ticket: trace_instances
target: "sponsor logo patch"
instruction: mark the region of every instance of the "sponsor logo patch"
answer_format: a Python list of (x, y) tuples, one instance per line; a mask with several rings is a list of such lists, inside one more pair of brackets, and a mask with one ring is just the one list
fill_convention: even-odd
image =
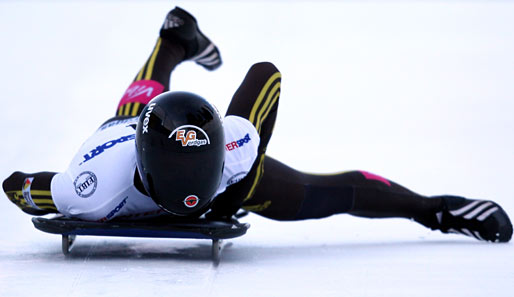
[(196, 206), (197, 206), (198, 203), (200, 199), (195, 195), (189, 195), (184, 199), (184, 203), (188, 208), (192, 208)]
[(87, 198), (94, 194), (96, 190), (98, 182), (96, 175), (93, 172), (89, 171), (84, 171), (86, 172), (82, 172), (74, 181), (74, 184), (75, 190), (78, 196), (83, 198)]
[(111, 210), (107, 216), (97, 221), (101, 222), (104, 222), (110, 219), (124, 207), (127, 201), (128, 197), (128, 196), (124, 198), (124, 199), (115, 209)]
[(210, 140), (206, 132), (202, 129), (196, 126), (192, 125), (185, 125), (177, 128), (170, 134), (169, 138), (172, 138), (175, 134), (175, 141), (180, 141), (182, 147), (195, 146), (201, 146), (210, 144)]
[(225, 145), (225, 149), (228, 151), (232, 151), (233, 150), (241, 147), (245, 144), (251, 141), (249, 134), (246, 134), (243, 138), (236, 141), (233, 141)]
[(27, 204), (36, 209), (41, 209), (33, 202), (32, 197), (30, 192), (32, 183), (34, 179), (34, 177), (29, 177), (25, 179), (22, 188), (22, 193), (23, 197), (27, 203)]
[(79, 166), (88, 161), (103, 153), (105, 150), (111, 148), (119, 143), (122, 143), (131, 140), (135, 139), (135, 134), (131, 134), (131, 135), (124, 136), (114, 140), (111, 140), (103, 144), (98, 146), (87, 154), (83, 155), (84, 159), (79, 165)]
[(245, 172), (240, 172), (236, 174), (229, 178), (227, 182), (227, 186), (229, 186), (236, 183), (240, 181), (246, 176), (248, 172), (244, 171)]
[(157, 95), (163, 92), (164, 86), (156, 81), (148, 80), (140, 80), (132, 83), (126, 91), (119, 102), (118, 109), (122, 106), (130, 102), (138, 102), (144, 104), (146, 104)]
[(145, 115), (145, 117), (143, 121), (142, 133), (148, 133), (148, 125), (150, 117), (151, 114), (155, 105), (155, 103), (151, 103), (153, 104), (150, 104)]
[(30, 189), (32, 182), (34, 178), (32, 177), (28, 177), (30, 178), (26, 178), (23, 185), (22, 191), (24, 191), (24, 192), (28, 190), (29, 192), (30, 190)]

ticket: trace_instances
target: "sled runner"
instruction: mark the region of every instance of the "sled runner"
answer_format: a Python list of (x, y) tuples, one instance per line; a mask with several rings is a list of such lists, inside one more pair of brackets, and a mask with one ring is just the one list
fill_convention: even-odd
[(239, 223), (235, 218), (229, 222), (223, 221), (216, 221), (204, 219), (172, 220), (160, 217), (152, 220), (134, 221), (90, 222), (67, 218), (63, 216), (57, 216), (52, 218), (33, 217), (32, 221), (35, 227), (41, 231), (49, 233), (62, 235), (62, 251), (65, 256), (69, 255), (74, 244), (77, 235), (104, 236), (133, 237), (164, 238), (177, 238), (208, 239), (212, 240), (212, 258), (215, 265), (219, 263), (221, 254), (222, 244), (222, 239), (235, 238), (244, 235), (250, 226), (248, 223)]

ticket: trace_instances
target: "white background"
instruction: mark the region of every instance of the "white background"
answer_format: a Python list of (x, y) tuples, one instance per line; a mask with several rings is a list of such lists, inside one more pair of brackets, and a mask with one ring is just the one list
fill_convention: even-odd
[[(257, 61), (272, 61), (284, 75), (278, 119), (268, 154), (297, 169), (313, 172), (331, 172), (360, 169), (380, 174), (424, 195), (452, 194), (497, 200), (509, 214), (514, 215), (514, 136), (514, 3), (506, 1), (408, 1), (390, 2), (248, 1), (104, 2), (7, 2), (0, 2), (0, 87), (2, 139), (0, 176), (3, 180), (16, 170), (27, 172), (64, 170), (80, 145), (103, 121), (113, 115), (119, 99), (151, 51), (165, 15), (176, 3), (195, 15), (203, 32), (219, 45), (225, 65), (211, 73), (190, 62), (182, 63), (172, 75), (171, 89), (197, 92), (224, 110), (249, 67)], [(209, 262), (209, 241), (79, 237), (73, 258), (65, 260), (60, 251), (60, 237), (35, 231), (28, 217), (3, 197), (0, 202), (3, 215), (0, 221), (0, 296), (138, 296), (154, 294), (192, 296), (434, 296), (510, 296), (514, 288), (514, 249), (512, 244), (488, 244), (458, 235), (443, 235), (402, 219), (368, 220), (342, 215), (321, 220), (287, 223), (275, 222), (251, 215), (242, 220), (253, 225), (246, 236), (233, 240), (217, 270)]]

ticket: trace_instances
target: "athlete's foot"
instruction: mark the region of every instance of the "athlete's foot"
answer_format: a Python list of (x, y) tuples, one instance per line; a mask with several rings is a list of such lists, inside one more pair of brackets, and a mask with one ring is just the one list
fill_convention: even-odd
[(441, 196), (442, 200), (442, 210), (436, 214), (438, 220), (440, 225), (439, 229), (445, 233), (456, 233), (466, 235), (480, 240), (494, 242), (507, 242), (512, 238), (513, 228), (508, 216), (504, 210), (495, 202), (483, 200), (475, 200), (452, 196)]
[(216, 70), (222, 63), (220, 53), (217, 47), (199, 30), (196, 19), (190, 14), (184, 10), (178, 7), (176, 7), (169, 12), (161, 28), (160, 33), (161, 38), (180, 43), (185, 48), (185, 59), (194, 61), (198, 64), (209, 70)]

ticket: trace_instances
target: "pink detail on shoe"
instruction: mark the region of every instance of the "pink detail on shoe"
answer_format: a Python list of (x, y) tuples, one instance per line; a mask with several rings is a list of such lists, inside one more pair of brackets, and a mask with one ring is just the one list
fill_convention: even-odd
[(389, 186), (391, 186), (391, 183), (386, 179), (378, 175), (364, 171), (360, 171), (364, 176), (366, 179), (371, 180), (376, 180), (384, 183)]
[(118, 108), (123, 105), (127, 103), (134, 102), (138, 102), (143, 104), (147, 104), (151, 99), (163, 92), (164, 86), (157, 81), (149, 80), (140, 80), (132, 83), (125, 92), (119, 103)]

